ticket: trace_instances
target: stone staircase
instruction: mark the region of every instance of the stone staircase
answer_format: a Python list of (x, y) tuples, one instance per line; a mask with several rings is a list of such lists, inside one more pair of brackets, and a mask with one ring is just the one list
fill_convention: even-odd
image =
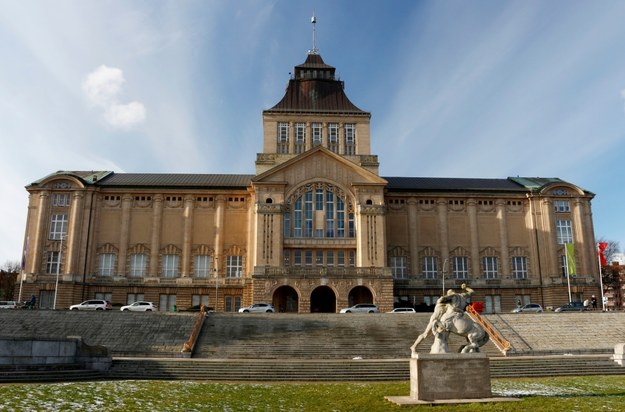
[(94, 370), (86, 370), (79, 364), (57, 364), (53, 365), (21, 365), (17, 366), (9, 365), (0, 365), (0, 383), (18, 383), (22, 382), (26, 383), (45, 382), (72, 381), (85, 381), (100, 380), (108, 377), (110, 375)]
[(82, 336), (86, 344), (106, 346), (112, 356), (131, 356), (170, 357), (178, 355), (183, 344), (189, 337), (197, 316), (195, 313), (175, 314), (147, 312), (138, 312), (102, 311), (92, 312), (37, 310), (0, 310), (0, 337), (64, 338), (68, 336)]
[[(256, 382), (279, 381), (302, 382), (325, 381), (389, 381), (410, 380), (409, 359), (374, 359), (352, 360), (322, 359), (283, 359), (279, 361), (268, 359), (182, 359), (178, 360), (166, 359), (114, 358), (109, 378), (123, 379), (190, 380), (227, 381), (252, 381)], [(499, 357), (490, 359), (490, 373), (493, 378), (579, 375), (625, 375), (625, 368), (619, 366), (606, 355), (564, 355), (541, 357)]]

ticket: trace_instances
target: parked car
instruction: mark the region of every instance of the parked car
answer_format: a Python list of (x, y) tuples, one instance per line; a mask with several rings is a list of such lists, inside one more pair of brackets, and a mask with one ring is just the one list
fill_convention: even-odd
[(81, 303), (70, 306), (69, 310), (111, 310), (112, 306), (110, 302), (105, 300), (89, 300)]
[(17, 307), (17, 303), (14, 301), (0, 301), (0, 309), (16, 309)]
[(378, 306), (374, 304), (364, 303), (360, 303), (362, 304), (357, 304), (351, 307), (342, 309), (341, 308), (340, 313), (378, 313), (379, 311)]
[(516, 308), (512, 310), (512, 313), (542, 313), (543, 309), (541, 305), (533, 303), (529, 303), (522, 306)]
[(405, 307), (401, 308), (396, 308), (389, 312), (387, 313), (416, 313), (416, 312), (414, 308), (410, 308)]
[(555, 309), (555, 312), (565, 312), (574, 311), (581, 312), (585, 310), (585, 309), (582, 302), (572, 302), (565, 304)]
[(258, 303), (245, 307), (243, 307), (239, 309), (239, 313), (271, 313), (275, 312), (275, 311), (274, 307), (270, 304), (264, 303)]
[(143, 301), (138, 301), (129, 305), (121, 306), (120, 311), (155, 311), (157, 310), (156, 306), (151, 302)]

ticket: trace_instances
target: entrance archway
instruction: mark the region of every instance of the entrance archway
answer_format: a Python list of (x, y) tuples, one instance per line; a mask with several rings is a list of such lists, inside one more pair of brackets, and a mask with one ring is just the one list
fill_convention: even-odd
[(373, 296), (371, 291), (367, 287), (363, 286), (357, 286), (352, 289), (349, 293), (348, 298), (348, 305), (351, 306), (361, 303), (373, 303)]
[(290, 286), (281, 286), (274, 292), (273, 296), (272, 303), (277, 312), (286, 312), (297, 313), (299, 305), (299, 297), (297, 291)]
[(330, 287), (326, 286), (319, 286), (311, 292), (310, 302), (311, 300), (310, 309), (310, 313), (336, 313), (336, 297), (334, 291)]

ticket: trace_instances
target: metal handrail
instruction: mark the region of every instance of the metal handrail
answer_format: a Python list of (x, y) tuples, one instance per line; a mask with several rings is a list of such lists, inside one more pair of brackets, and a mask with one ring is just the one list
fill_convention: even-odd
[(484, 318), (470, 305), (467, 305), (466, 310), (473, 321), (479, 324), (488, 334), (490, 338), (498, 349), (506, 356), (508, 349), (509, 351), (512, 347), (509, 341), (508, 341)]

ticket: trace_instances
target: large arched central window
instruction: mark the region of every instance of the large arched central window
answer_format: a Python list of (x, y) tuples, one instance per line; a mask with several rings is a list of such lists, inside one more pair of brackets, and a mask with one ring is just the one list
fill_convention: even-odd
[(354, 238), (355, 234), (354, 225), (354, 216), (352, 203), (342, 190), (330, 184), (324, 183), (315, 183), (302, 186), (287, 200), (284, 216), (284, 238)]

